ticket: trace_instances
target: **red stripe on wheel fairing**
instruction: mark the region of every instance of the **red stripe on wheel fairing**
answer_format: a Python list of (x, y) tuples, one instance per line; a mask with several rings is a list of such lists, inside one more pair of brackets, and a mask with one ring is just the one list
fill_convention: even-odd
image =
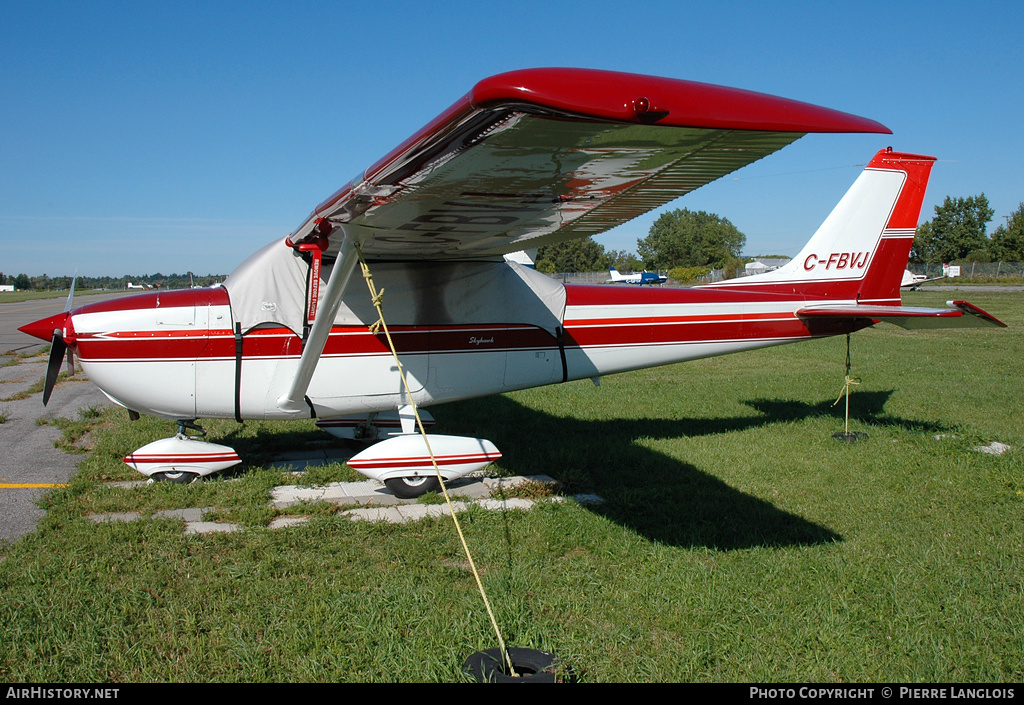
[[(384, 469), (394, 467), (433, 467), (433, 462), (429, 456), (422, 456), (418, 457), (408, 457), (386, 458), (368, 460), (348, 461), (349, 466), (358, 469)], [(440, 456), (435, 456), (438, 466), (462, 465), (483, 462), (492, 462), (501, 458), (501, 453), (492, 454), (485, 453), (479, 454)]]

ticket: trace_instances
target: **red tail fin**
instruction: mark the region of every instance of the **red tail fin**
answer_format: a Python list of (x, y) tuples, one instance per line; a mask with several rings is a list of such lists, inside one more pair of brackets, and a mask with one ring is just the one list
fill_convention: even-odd
[(923, 156), (882, 151), (878, 153), (867, 168), (902, 170), (908, 175), (881, 236), (878, 249), (872, 259), (859, 291), (858, 299), (865, 303), (900, 303), (900, 286), (912, 246), (929, 177), (935, 158)]
[(879, 152), (796, 258), (780, 269), (763, 274), (732, 280), (711, 286), (730, 287), (806, 295), (811, 297), (856, 300), (866, 303), (896, 305), (900, 303), (900, 286), (909, 255), (934, 157), (893, 152), (889, 149)]

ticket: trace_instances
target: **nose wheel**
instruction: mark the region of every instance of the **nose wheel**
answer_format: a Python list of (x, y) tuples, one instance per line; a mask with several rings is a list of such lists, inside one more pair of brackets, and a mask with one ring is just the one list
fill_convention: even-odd
[(436, 477), (426, 476), (421, 476), (417, 477), (404, 477), (388, 479), (384, 481), (387, 488), (397, 497), (405, 499), (415, 499), (429, 492), (435, 492), (440, 489), (440, 485)]
[(167, 482), (177, 484), (190, 484), (201, 476), (197, 473), (182, 471), (166, 471), (164, 472), (155, 472), (150, 476), (154, 481), (161, 482)]

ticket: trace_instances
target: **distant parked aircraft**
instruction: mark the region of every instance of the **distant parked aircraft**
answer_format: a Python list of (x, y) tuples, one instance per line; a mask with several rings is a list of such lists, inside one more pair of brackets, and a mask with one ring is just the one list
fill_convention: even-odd
[(900, 288), (903, 289), (915, 290), (920, 286), (925, 283), (947, 278), (946, 273), (939, 277), (929, 278), (925, 275), (918, 275), (914, 274), (908, 270), (904, 270)]
[(611, 278), (609, 281), (613, 283), (625, 283), (641, 285), (661, 284), (667, 281), (667, 277), (645, 271), (627, 275), (620, 274), (613, 266), (609, 268)]

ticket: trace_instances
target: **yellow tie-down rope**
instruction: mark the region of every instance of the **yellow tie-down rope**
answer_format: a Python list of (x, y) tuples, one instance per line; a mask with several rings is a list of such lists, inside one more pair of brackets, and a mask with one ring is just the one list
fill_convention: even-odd
[(384, 316), (382, 306), (383, 289), (376, 290), (371, 272), (362, 254), (360, 246), (356, 245), (355, 249), (360, 262), (363, 276), (366, 281), (372, 301), (379, 318), (368, 330), (374, 335), (382, 328), (394, 359), (410, 406), (412, 407), (418, 429), (424, 441), (452, 519), (473, 573), (477, 585), (498, 640), (501, 652), (506, 662), (510, 675), (516, 675), (503, 638), (459, 522), (445, 483), (432, 450), (402, 366), (388, 329)]
[(850, 376), (851, 366), (850, 341), (850, 334), (847, 334), (846, 339), (847, 346), (846, 369), (845, 383), (842, 391), (833, 406), (839, 403), (845, 395), (846, 399), (844, 436), (849, 436), (849, 405), (850, 387), (861, 384), (860, 378), (854, 378)]

